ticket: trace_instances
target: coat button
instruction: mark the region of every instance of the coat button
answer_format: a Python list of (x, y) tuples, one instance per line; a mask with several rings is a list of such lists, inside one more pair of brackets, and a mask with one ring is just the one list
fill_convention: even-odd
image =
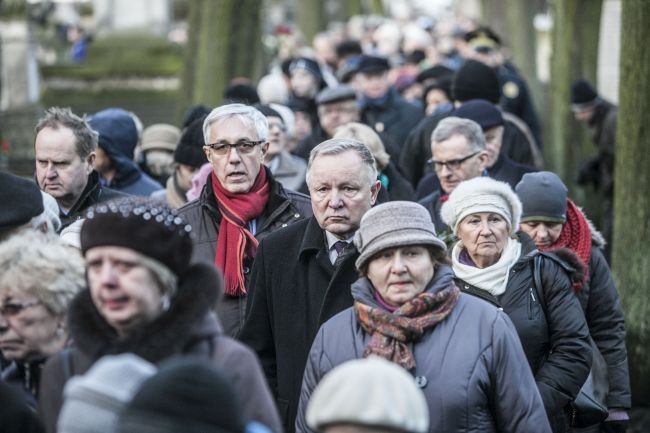
[(415, 378), (415, 382), (418, 387), (421, 388), (421, 389), (426, 387), (428, 383), (428, 381), (426, 377), (424, 376), (416, 376)]
[(294, 216), (294, 218), (299, 218), (300, 216), (300, 214), (299, 213), (295, 213)]
[(248, 266), (244, 266), (243, 268), (243, 272), (244, 274), (248, 274), (250, 272), (250, 268)]
[(282, 227), (286, 227), (289, 225), (286, 223), (284, 223), (280, 226)]

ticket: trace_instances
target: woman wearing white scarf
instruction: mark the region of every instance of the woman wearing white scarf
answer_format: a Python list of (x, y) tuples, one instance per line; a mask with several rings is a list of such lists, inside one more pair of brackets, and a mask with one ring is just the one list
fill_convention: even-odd
[(542, 254), (538, 262), (541, 287), (536, 287), (534, 280), (534, 257), (540, 255), (531, 239), (517, 232), (521, 213), (521, 203), (508, 184), (485, 177), (479, 177), (461, 183), (450, 195), (448, 201), (443, 204), (441, 214), (443, 221), (450, 226), (459, 240), (452, 249), (452, 264), (459, 284), (463, 290), (491, 302), (505, 311), (514, 324), (537, 383), (550, 423), (555, 433), (568, 431), (569, 421), (563, 408), (577, 395), (589, 372), (591, 360), (588, 329), (578, 300), (573, 291), (572, 278), (578, 278), (575, 270), (552, 254)]

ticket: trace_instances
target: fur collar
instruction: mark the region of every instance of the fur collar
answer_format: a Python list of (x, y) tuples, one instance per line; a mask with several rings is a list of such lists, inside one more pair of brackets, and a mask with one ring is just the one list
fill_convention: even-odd
[(195, 330), (200, 327), (216, 303), (221, 293), (221, 279), (214, 267), (204, 264), (195, 264), (189, 268), (179, 282), (178, 292), (169, 309), (156, 319), (123, 339), (118, 339), (116, 332), (108, 324), (99, 313), (92, 301), (89, 289), (87, 289), (78, 294), (71, 303), (69, 313), (69, 328), (75, 345), (81, 352), (95, 360), (104, 355), (131, 352), (151, 362), (155, 363), (171, 355), (183, 352), (187, 346), (196, 340)]

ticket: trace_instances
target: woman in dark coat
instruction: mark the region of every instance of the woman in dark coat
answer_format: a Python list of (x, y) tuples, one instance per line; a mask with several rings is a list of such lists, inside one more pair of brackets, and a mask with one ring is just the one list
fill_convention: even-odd
[(417, 203), (396, 201), (376, 206), (364, 215), (354, 241), (360, 252), (356, 265), (363, 276), (352, 287), (354, 306), (336, 315), (321, 327), (311, 349), (304, 376), (296, 427), (297, 432), (309, 432), (305, 419), (306, 406), (316, 385), (333, 368), (349, 360), (374, 355), (390, 360), (411, 373), (426, 396), (430, 420), (429, 432), (533, 432), (550, 432), (540, 396), (511, 322), (502, 311), (474, 297), (462, 294), (453, 281), (453, 273), (447, 262), (445, 244), (436, 237), (434, 226), (426, 209)]
[(631, 406), (631, 400), (627, 353), (625, 343), (626, 332), (623, 312), (617, 290), (602, 251), (605, 243), (603, 236), (597, 231), (581, 210), (567, 196), (567, 188), (558, 176), (550, 172), (527, 173), (515, 189), (522, 203), (521, 230), (531, 237), (540, 251), (552, 251), (566, 259), (578, 261), (577, 265), (585, 268), (583, 281), (576, 285), (576, 291), (586, 318), (591, 337), (597, 350), (594, 354), (593, 374), (595, 390), (609, 409), (609, 417), (604, 421), (608, 426), (626, 423), (629, 418), (625, 410)]
[[(578, 299), (574, 294), (569, 272), (573, 273), (574, 269), (552, 255), (544, 255), (536, 261), (537, 251), (528, 236), (517, 237), (515, 233), (518, 227), (521, 213), (521, 203), (508, 184), (485, 177), (479, 177), (460, 183), (440, 209), (442, 217), (459, 239), (451, 253), (453, 269), (463, 289), (502, 307), (514, 324), (536, 381), (554, 433), (567, 431), (568, 421), (563, 409), (578, 393), (589, 373), (592, 358), (587, 327)], [(540, 283), (535, 283), (534, 266), (539, 266)]]
[(191, 356), (207, 359), (231, 380), (243, 403), (246, 421), (257, 421), (266, 425), (274, 432), (282, 432), (280, 420), (256, 356), (247, 347), (224, 335), (220, 324), (212, 311), (221, 290), (221, 279), (213, 266), (201, 264), (191, 265), (192, 245), (189, 234), (192, 228), (175, 212), (158, 202), (127, 199), (97, 206), (88, 212), (80, 235), (81, 247), (86, 263), (89, 289), (79, 293), (72, 302), (69, 312), (70, 331), (75, 346), (54, 356), (44, 367), (39, 408), (48, 432), (54, 432), (61, 405), (64, 383), (73, 375), (85, 373), (101, 356), (130, 352), (156, 364), (172, 356)]

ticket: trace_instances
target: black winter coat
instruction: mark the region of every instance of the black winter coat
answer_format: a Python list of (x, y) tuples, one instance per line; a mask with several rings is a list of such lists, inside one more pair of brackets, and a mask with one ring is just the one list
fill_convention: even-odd
[[(563, 411), (565, 406), (577, 395), (589, 373), (592, 361), (592, 355), (587, 324), (578, 299), (574, 292), (570, 276), (576, 270), (552, 254), (543, 253), (540, 272), (542, 287), (535, 289), (533, 268), (534, 258), (537, 252), (531, 239), (526, 234), (521, 234), (522, 251), (519, 259), (511, 269), (506, 288), (504, 293), (496, 297), (496, 303), (503, 308), (514, 324), (535, 378), (554, 432), (565, 432), (566, 422)], [(473, 287), (459, 279), (462, 290), (472, 291)], [(475, 289), (488, 297), (492, 297), (489, 293), (480, 289)]]
[[(187, 204), (179, 209), (179, 214), (183, 216), (192, 227), (194, 248), (192, 262), (214, 264), (221, 220), (221, 215), (212, 188), (210, 176), (198, 199)], [(269, 169), (265, 167), (270, 184), (270, 196), (262, 214), (257, 220), (256, 239), (260, 240), (279, 228), (285, 227), (312, 215), (311, 203), (309, 197), (303, 194), (284, 189), (281, 184), (274, 179)], [(236, 336), (244, 322), (246, 306), (246, 297), (236, 297), (224, 296), (217, 304), (217, 314), (221, 321), (227, 334), (231, 336)], [(250, 288), (250, 270), (252, 266), (253, 259), (246, 259), (244, 264), (245, 287)]]
[(247, 319), (239, 336), (240, 340), (250, 346), (258, 355), (272, 391), (276, 398), (286, 432), (293, 432), (303, 374), (308, 354), (314, 338), (320, 326), (331, 317), (352, 305), (350, 286), (359, 277), (354, 264), (358, 254), (354, 249), (335, 267), (330, 262), (324, 232), (313, 217), (271, 234), (261, 241), (254, 263), (248, 300)]

